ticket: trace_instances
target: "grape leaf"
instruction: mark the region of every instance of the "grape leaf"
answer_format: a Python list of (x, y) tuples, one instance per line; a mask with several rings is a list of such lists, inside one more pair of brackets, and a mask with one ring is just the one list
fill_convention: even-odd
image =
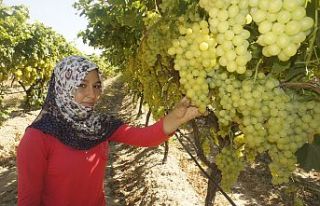
[(277, 59), (278, 58), (274, 59), (274, 57), (271, 62), (272, 62), (272, 68), (271, 72), (276, 76), (278, 76), (282, 73), (290, 68), (290, 62), (282, 62)]
[(296, 152), (297, 159), (300, 167), (307, 171), (309, 171), (312, 169), (317, 170), (315, 171), (320, 171), (320, 160), (319, 162), (320, 156), (320, 138), (319, 136), (315, 138), (313, 143), (311, 144), (307, 143)]

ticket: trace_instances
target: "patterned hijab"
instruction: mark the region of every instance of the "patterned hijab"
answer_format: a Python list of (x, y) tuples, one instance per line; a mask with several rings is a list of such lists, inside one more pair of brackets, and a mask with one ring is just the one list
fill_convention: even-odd
[[(86, 107), (74, 101), (74, 90), (81, 84), (88, 72), (98, 69), (97, 65), (80, 56), (70, 56), (65, 58), (60, 62), (56, 66), (51, 77), (47, 96), (42, 109), (40, 113), (36, 119), (29, 127), (38, 129), (57, 138), (64, 144), (76, 149), (83, 150), (89, 149), (106, 140), (117, 128), (123, 124), (122, 122), (109, 115), (102, 115), (95, 111), (93, 107)], [(102, 78), (100, 73), (98, 70), (100, 81)]]

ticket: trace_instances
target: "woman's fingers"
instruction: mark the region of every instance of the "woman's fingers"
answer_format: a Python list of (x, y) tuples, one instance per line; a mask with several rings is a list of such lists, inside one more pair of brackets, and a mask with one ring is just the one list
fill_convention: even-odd
[(179, 104), (180, 105), (186, 107), (188, 107), (190, 105), (190, 101), (186, 96), (182, 98)]

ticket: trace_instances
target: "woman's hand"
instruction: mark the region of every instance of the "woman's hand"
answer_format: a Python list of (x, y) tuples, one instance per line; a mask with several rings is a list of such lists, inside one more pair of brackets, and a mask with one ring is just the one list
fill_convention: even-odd
[(163, 125), (165, 134), (169, 135), (170, 134), (174, 132), (179, 126), (193, 119), (202, 115), (205, 115), (200, 113), (197, 107), (191, 105), (190, 100), (186, 97), (184, 97), (175, 107), (171, 112), (165, 116), (163, 121), (164, 121)]

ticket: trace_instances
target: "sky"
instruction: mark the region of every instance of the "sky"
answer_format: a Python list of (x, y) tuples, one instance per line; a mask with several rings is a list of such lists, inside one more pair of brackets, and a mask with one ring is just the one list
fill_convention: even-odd
[(84, 44), (80, 38), (77, 38), (77, 33), (85, 29), (87, 24), (87, 20), (82, 16), (81, 18), (78, 14), (79, 12), (71, 5), (78, 0), (5, 0), (2, 2), (6, 5), (18, 5), (23, 4), (28, 7), (29, 11), (30, 21), (32, 23), (37, 20), (43, 23), (65, 37), (68, 41), (72, 43), (81, 51), (88, 55), (94, 53), (98, 54), (100, 52), (94, 48)]

